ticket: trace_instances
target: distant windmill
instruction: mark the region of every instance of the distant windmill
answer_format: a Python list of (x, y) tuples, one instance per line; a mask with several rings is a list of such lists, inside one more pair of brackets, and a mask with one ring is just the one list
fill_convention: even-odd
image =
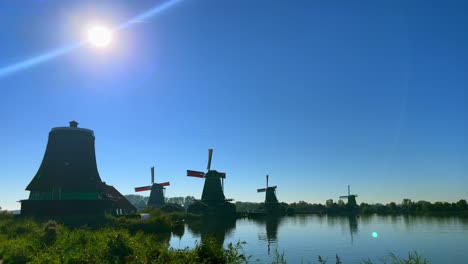
[(266, 188), (257, 189), (257, 191), (258, 193), (263, 192), (265, 192), (265, 204), (268, 209), (269, 205), (276, 204), (278, 204), (278, 200), (276, 196), (276, 190), (277, 186), (273, 186), (269, 187), (268, 185), (269, 179), (269, 175), (266, 175)]
[(164, 190), (166, 189), (163, 187), (171, 185), (170, 184), (170, 182), (156, 183), (154, 183), (154, 167), (151, 167), (151, 185), (147, 186), (137, 187), (135, 188), (135, 192), (138, 192), (151, 190), (150, 196), (148, 201), (146, 206), (159, 208), (165, 205)]
[(221, 211), (228, 214), (235, 213), (235, 205), (227, 203), (228, 199), (225, 198), (224, 191), (224, 180), (227, 174), (223, 172), (219, 172), (215, 170), (211, 170), (211, 163), (213, 151), (212, 149), (208, 149), (208, 158), (207, 171), (206, 173), (198, 171), (187, 170), (187, 176), (192, 177), (204, 178), (205, 180), (201, 199), (201, 203), (195, 203), (188, 207), (188, 212), (202, 212), (208, 210), (206, 207), (211, 207), (210, 211)]
[(350, 191), (350, 185), (348, 185), (348, 195), (346, 196), (340, 196), (340, 198), (346, 198), (348, 201), (347, 205), (348, 209), (352, 211), (356, 211), (358, 208), (356, 201), (356, 197), (358, 197), (358, 195), (356, 194), (351, 194)]

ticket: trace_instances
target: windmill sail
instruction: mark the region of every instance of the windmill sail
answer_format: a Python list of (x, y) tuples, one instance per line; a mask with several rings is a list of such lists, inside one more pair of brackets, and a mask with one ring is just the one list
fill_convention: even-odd
[(164, 182), (162, 183), (158, 183), (158, 185), (163, 186), (169, 186), (170, 184), (170, 182)]
[(144, 186), (142, 187), (137, 187), (135, 188), (135, 192), (138, 192), (151, 190), (151, 186)]
[(204, 178), (205, 177), (205, 173), (204, 172), (189, 170), (187, 170), (187, 176), (194, 177)]
[(211, 164), (213, 149), (209, 149), (208, 152), (208, 159), (207, 170), (209, 171), (211, 168)]

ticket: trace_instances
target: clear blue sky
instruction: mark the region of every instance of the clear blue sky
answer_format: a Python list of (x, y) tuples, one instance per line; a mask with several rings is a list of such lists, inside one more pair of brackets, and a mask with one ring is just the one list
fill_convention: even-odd
[[(187, 169), (202, 170), (206, 168), (208, 148), (214, 148), (212, 168), (227, 172), (225, 187), (226, 196), (241, 201), (260, 201), (265, 198), (255, 190), (264, 186), (264, 175), (269, 174), (271, 184), (278, 185), (278, 199), (288, 202), (303, 200), (324, 203), (326, 199), (345, 195), (348, 183), (359, 196), (358, 202), (398, 202), (407, 197), (414, 200), (453, 201), (468, 197), (468, 33), (468, 1), (253, 1), (185, 0), (116, 34), (112, 48), (99, 50), (84, 46), (54, 59), (0, 77), (0, 178), (0, 207), (11, 209), (19, 208), (17, 201), (28, 197), (25, 188), (39, 168), (47, 142), (48, 133), (52, 127), (68, 125), (68, 121), (77, 120), (81, 127), (95, 130), (97, 162), (101, 178), (125, 194), (133, 194), (133, 187), (149, 184), (151, 166), (156, 165), (156, 180), (172, 182), (166, 193), (171, 196), (201, 195), (203, 180), (184, 176)], [(2, 1), (0, 8), (0, 69), (80, 41), (83, 28), (90, 22), (99, 21), (111, 25), (118, 25), (162, 3), (158, 1), (12, 1)]]

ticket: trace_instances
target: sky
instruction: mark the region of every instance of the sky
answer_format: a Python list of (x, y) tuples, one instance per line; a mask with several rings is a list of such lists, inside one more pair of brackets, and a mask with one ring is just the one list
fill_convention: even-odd
[[(141, 16), (168, 1), (22, 1), (6, 0), (0, 4), (0, 138), (0, 206), (4, 209), (20, 209), (19, 199), (27, 199), (29, 192), (24, 190), (39, 168), (44, 154), (50, 128), (68, 125), (71, 120), (77, 120), (80, 127), (94, 130), (97, 162), (101, 178), (124, 194), (134, 194), (133, 188), (150, 184), (150, 167), (155, 166), (157, 182), (170, 181), (166, 196), (201, 196), (204, 180), (185, 176), (187, 170), (206, 170), (208, 148), (214, 148), (212, 169), (226, 172), (225, 197), (241, 201), (261, 202), (265, 197), (255, 189), (265, 187), (265, 175), (270, 175), (270, 185), (277, 185), (278, 200), (287, 202), (302, 201), (320, 203), (346, 195), (348, 183), (358, 202), (385, 203), (404, 199), (450, 202), (468, 198), (468, 74), (468, 1), (258, 1), (181, 0), (161, 11)], [(89, 23), (97, 23), (115, 28), (133, 20), (130, 26), (115, 32), (113, 43), (107, 49), (97, 49), (87, 45), (69, 48), (84, 40), (83, 32)], [(13, 65), (66, 49), (60, 55), (38, 63), (7, 72)]]

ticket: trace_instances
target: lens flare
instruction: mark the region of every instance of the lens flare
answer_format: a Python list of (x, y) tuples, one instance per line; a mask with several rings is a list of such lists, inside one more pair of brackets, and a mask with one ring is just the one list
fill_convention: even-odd
[(373, 238), (377, 238), (378, 237), (378, 233), (376, 232), (372, 232), (372, 236)]
[[(150, 18), (160, 14), (177, 3), (182, 2), (182, 0), (169, 0), (161, 4), (156, 6), (142, 13), (112, 29), (108, 29), (101, 27), (96, 27), (88, 31), (88, 41), (97, 47), (103, 48), (111, 44), (114, 31), (122, 30), (138, 24)], [(5, 66), (0, 68), (0, 78), (6, 77), (18, 72), (46, 62), (69, 53), (74, 50), (80, 48), (84, 43), (81, 41), (57, 48), (43, 53), (37, 56)]]

